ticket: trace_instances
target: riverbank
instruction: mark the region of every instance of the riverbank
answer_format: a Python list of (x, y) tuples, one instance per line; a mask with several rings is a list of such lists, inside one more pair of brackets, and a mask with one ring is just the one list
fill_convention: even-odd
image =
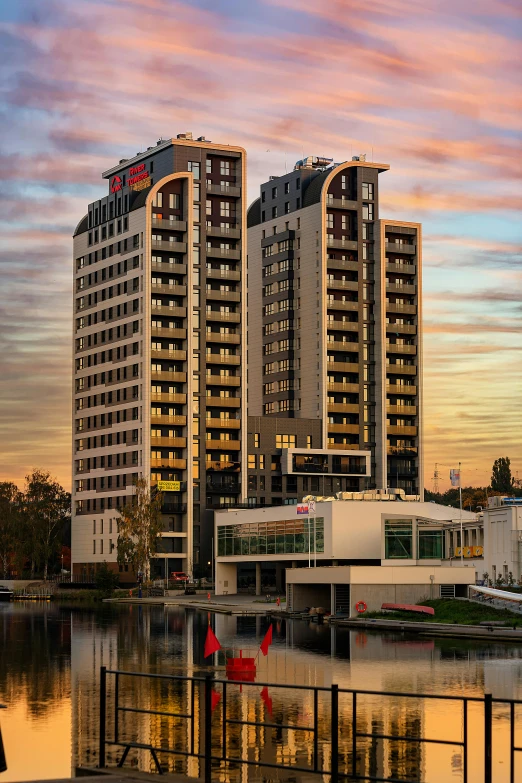
[(512, 628), (522, 627), (522, 616), (520, 612), (467, 600), (455, 599), (435, 599), (424, 601), (418, 605), (434, 608), (435, 615), (420, 614), (404, 611), (384, 611), (364, 613), (363, 619), (390, 619), (404, 621), (414, 621), (424, 623), (446, 623), (464, 625), (479, 625), (484, 622), (504, 623)]

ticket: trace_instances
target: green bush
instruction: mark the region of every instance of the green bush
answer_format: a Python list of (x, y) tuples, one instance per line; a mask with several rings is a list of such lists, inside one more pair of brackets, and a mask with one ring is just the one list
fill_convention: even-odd
[(96, 587), (101, 594), (103, 598), (107, 598), (112, 597), (114, 591), (119, 585), (119, 575), (109, 569), (106, 562), (104, 561), (98, 570), (95, 579)]

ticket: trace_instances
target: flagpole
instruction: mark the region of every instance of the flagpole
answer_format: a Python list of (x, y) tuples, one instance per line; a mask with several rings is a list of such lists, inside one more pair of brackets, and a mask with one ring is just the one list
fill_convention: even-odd
[(463, 542), (463, 533), (462, 510), (462, 492), (461, 469), (461, 462), (459, 462), (459, 496), (460, 504), (459, 502), (460, 508), (460, 529), (461, 551), (461, 563), (463, 566), (463, 551), (464, 547)]

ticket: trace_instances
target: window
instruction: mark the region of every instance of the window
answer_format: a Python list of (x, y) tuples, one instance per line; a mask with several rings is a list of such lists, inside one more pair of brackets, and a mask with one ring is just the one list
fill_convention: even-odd
[(222, 201), (220, 203), (220, 215), (223, 217), (230, 217), (230, 202)]
[(157, 192), (153, 200), (153, 206), (156, 207), (160, 207), (160, 209), (163, 205), (163, 195), (161, 192)]
[[(265, 458), (264, 454), (260, 454), (258, 458), (259, 466), (260, 471), (265, 469)], [(260, 488), (264, 490), (264, 482), (262, 487), (261, 485)]]
[(261, 202), (264, 203), (265, 203), (266, 199), (266, 191), (262, 191), (261, 194)]
[(272, 218), (277, 218), (278, 215), (277, 210), (277, 206), (274, 206), (272, 209)]
[(394, 519), (392, 520), (385, 520), (385, 559), (411, 559), (413, 556), (413, 548), (412, 519), (406, 519), (404, 520)]
[(422, 530), (418, 529), (418, 559), (442, 559), (444, 550), (443, 543), (443, 538), (444, 532), (441, 530)]
[(193, 200), (196, 201), (200, 201), (200, 193), (201, 187), (199, 183), (195, 183), (194, 185), (193, 192)]
[(259, 448), (260, 446), (260, 433), (254, 433), (254, 448)]
[(327, 213), (327, 228), (332, 229), (334, 228), (334, 217), (333, 213)]
[(256, 455), (254, 454), (249, 454), (248, 457), (248, 469), (256, 469)]
[(366, 200), (374, 200), (374, 187), (373, 183), (366, 183), (362, 182), (362, 198)]
[(190, 162), (189, 160), (188, 165), (188, 171), (191, 171), (193, 174), (195, 179), (200, 179), (201, 168), (199, 162)]
[(294, 448), (296, 444), (296, 436), (288, 434), (277, 434), (276, 437), (276, 448)]
[(231, 172), (230, 171), (230, 162), (228, 161), (222, 161), (224, 160), (220, 161), (220, 175), (229, 176)]
[(284, 185), (284, 193), (287, 194), (290, 192), (290, 183), (288, 182), (287, 181)]
[(307, 435), (306, 438), (306, 447), (307, 449), (311, 449), (312, 447), (312, 437), (311, 435)]
[(284, 208), (285, 214), (289, 214), (290, 212), (290, 202), (285, 202)]
[(206, 161), (206, 174), (211, 174), (212, 172), (212, 160), (211, 158), (207, 158)]
[(373, 204), (371, 204), (363, 203), (362, 208), (362, 212), (363, 220), (373, 220), (374, 218), (374, 213)]
[(277, 197), (277, 187), (273, 187), (272, 190), (272, 199), (278, 198)]

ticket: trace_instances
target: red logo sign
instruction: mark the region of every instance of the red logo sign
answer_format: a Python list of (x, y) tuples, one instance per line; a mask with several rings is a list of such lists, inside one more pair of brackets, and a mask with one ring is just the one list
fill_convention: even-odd
[(122, 181), (120, 177), (116, 175), (112, 178), (111, 183), (111, 193), (114, 193), (122, 189)]

